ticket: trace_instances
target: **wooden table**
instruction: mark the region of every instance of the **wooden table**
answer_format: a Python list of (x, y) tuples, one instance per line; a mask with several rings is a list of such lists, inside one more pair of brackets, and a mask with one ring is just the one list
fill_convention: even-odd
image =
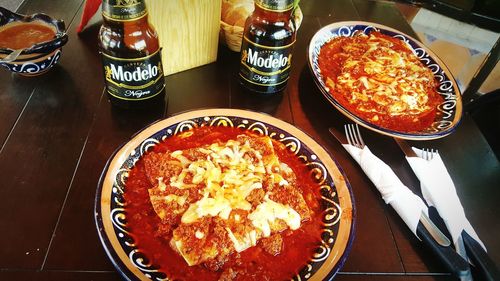
[[(0, 71), (0, 233), (0, 280), (119, 280), (120, 276), (109, 261), (99, 240), (94, 222), (93, 207), (98, 179), (107, 159), (118, 146), (129, 139), (132, 134), (153, 121), (186, 110), (216, 107), (249, 109), (268, 113), (293, 124), (307, 132), (332, 153), (345, 172), (353, 189), (357, 211), (357, 230), (352, 250), (345, 265), (337, 276), (339, 280), (453, 280), (440, 263), (411, 233), (393, 210), (384, 204), (379, 194), (359, 167), (329, 134), (327, 129), (332, 126), (339, 129), (348, 121), (324, 99), (315, 85), (306, 63), (306, 48), (311, 37), (323, 25), (342, 20), (363, 20), (381, 23), (415, 36), (413, 31), (392, 3), (360, 0), (301, 0), (304, 18), (295, 47), (291, 78), (287, 90), (280, 96), (260, 97), (244, 94), (236, 81), (239, 55), (220, 45), (218, 62), (166, 77), (168, 102), (165, 107), (139, 112), (124, 111), (112, 108), (103, 92), (103, 81), (100, 58), (97, 49), (98, 23), (90, 26), (79, 36), (74, 32), (81, 16), (83, 0), (27, 0), (19, 12), (27, 14), (43, 12), (66, 21), (70, 37), (58, 66), (43, 76), (30, 78), (14, 75), (4, 70)], [(465, 114), (456, 132), (440, 140), (414, 143), (418, 146), (439, 149), (454, 181), (468, 217), (487, 247), (492, 258), (500, 265), (500, 222), (498, 215), (500, 196), (500, 165), (471, 118)], [(392, 138), (363, 130), (364, 135), (372, 150), (391, 166), (406, 184), (418, 190), (418, 182)]]

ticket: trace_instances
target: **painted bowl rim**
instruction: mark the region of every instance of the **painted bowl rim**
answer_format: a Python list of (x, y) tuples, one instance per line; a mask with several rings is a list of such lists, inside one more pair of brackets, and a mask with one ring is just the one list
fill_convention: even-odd
[[(313, 77), (315, 83), (324, 97), (338, 110), (347, 117), (358, 124), (366, 128), (385, 135), (398, 138), (413, 140), (430, 140), (444, 137), (455, 131), (461, 121), (463, 113), (461, 92), (451, 72), (444, 62), (431, 50), (418, 40), (396, 29), (378, 23), (363, 21), (342, 21), (329, 24), (319, 29), (312, 37), (308, 46), (307, 55), (308, 65)], [(332, 32), (343, 27), (348, 27), (365, 26), (365, 29), (372, 27), (384, 32), (392, 33), (403, 37), (419, 48), (426, 55), (434, 61), (442, 71), (443, 75), (443, 79), (448, 77), (452, 89), (450, 93), (455, 98), (450, 102), (454, 102), (453, 117), (448, 127), (431, 133), (412, 133), (396, 131), (378, 126), (359, 117), (355, 114), (347, 109), (334, 99), (329, 92), (319, 76), (321, 76), (318, 72), (319, 66), (315, 66), (314, 59), (319, 53), (315, 55), (315, 49), (319, 43), (321, 36), (330, 31), (331, 36), (328, 40), (335, 37)], [(328, 41), (322, 43), (319, 47), (320, 48)]]
[(119, 273), (127, 280), (148, 280), (153, 277), (145, 275), (139, 268), (132, 266), (132, 257), (128, 256), (120, 246), (116, 244), (118, 234), (107, 217), (111, 214), (111, 198), (108, 194), (112, 189), (115, 179), (109, 177), (120, 177), (119, 173), (113, 174), (112, 170), (117, 172), (131, 156), (126, 153), (133, 151), (137, 155), (138, 146), (146, 146), (146, 140), (174, 126), (207, 117), (232, 117), (243, 120), (252, 120), (282, 131), (295, 137), (302, 143), (307, 144), (306, 148), (320, 160), (325, 163), (327, 176), (331, 178), (336, 192), (341, 191), (337, 194), (340, 205), (349, 213), (338, 214), (339, 231), (343, 236), (337, 234), (332, 244), (332, 249), (328, 254), (325, 262), (320, 265), (309, 280), (322, 280), (332, 278), (343, 266), (352, 248), (352, 244), (355, 236), (356, 223), (356, 208), (352, 188), (344, 172), (331, 153), (320, 145), (311, 137), (298, 128), (291, 124), (265, 113), (241, 109), (217, 108), (208, 108), (188, 111), (175, 114), (165, 119), (155, 121), (137, 132), (130, 139), (115, 150), (108, 160), (100, 177), (96, 192), (94, 219), (101, 242), (108, 256)]
[[(46, 14), (42, 13), (37, 13), (30, 15), (25, 15), (13, 12), (5, 8), (0, 7), (0, 27), (13, 22), (26, 22), (41, 21), (45, 23), (54, 27), (56, 31), (56, 36), (52, 40), (44, 42), (38, 43), (24, 50), (21, 55), (36, 53), (49, 53), (60, 47), (64, 46), (68, 40), (68, 36), (65, 25), (64, 21), (62, 20), (55, 19)], [(15, 50), (8, 48), (0, 48), (0, 54), (8, 55)]]

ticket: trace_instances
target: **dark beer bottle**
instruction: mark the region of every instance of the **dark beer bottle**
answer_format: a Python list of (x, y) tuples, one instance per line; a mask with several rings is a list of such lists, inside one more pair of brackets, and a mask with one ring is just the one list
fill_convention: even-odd
[(99, 34), (99, 46), (102, 57), (107, 95), (112, 104), (120, 107), (131, 108), (153, 105), (164, 102), (165, 96), (165, 85), (160, 46), (157, 33), (149, 22), (146, 7), (144, 0), (103, 0), (102, 5), (103, 22)]
[(294, 0), (255, 0), (255, 10), (247, 19), (245, 25), (241, 50), (241, 57), (239, 75), (240, 83), (247, 89), (253, 92), (268, 94), (276, 93), (282, 91), (286, 86), (289, 78), (292, 59), (292, 51), (296, 36), (296, 26), (293, 18)]

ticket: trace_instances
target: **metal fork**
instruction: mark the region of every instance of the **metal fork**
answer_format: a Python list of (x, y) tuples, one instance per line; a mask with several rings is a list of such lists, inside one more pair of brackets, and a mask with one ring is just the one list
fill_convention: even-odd
[[(441, 258), (446, 266), (452, 271), (454, 275), (465, 281), (470, 281), (470, 269), (466, 261), (459, 256), (450, 246), (450, 241), (429, 218), (425, 212), (422, 212), (417, 229), (417, 236), (421, 238), (431, 249), (435, 254)], [(330, 128), (330, 131), (341, 144), (347, 144), (362, 149), (366, 146), (361, 135), (358, 125), (354, 124), (344, 124), (345, 136), (338, 132), (334, 128)], [(427, 158), (434, 157), (436, 152), (433, 150), (427, 151)], [(413, 153), (416, 153), (410, 148), (408, 149)], [(416, 157), (417, 155), (411, 156)]]
[(423, 155), (422, 153), (422, 158), (428, 161), (432, 160), (436, 153), (437, 154), (438, 154), (438, 150), (423, 148), (422, 147)]
[(356, 124), (346, 124), (345, 126), (344, 124), (345, 133), (347, 140), (349, 144), (359, 148), (361, 149), (364, 148), (365, 144), (363, 140), (359, 130), (359, 126)]
[[(455, 243), (455, 249), (457, 253), (461, 256), (467, 261), (469, 261), (466, 251), (464, 243), (463, 238), (460, 236)], [(434, 156), (438, 154), (438, 150), (423, 148), (422, 151), (422, 158), (428, 161), (433, 160)]]

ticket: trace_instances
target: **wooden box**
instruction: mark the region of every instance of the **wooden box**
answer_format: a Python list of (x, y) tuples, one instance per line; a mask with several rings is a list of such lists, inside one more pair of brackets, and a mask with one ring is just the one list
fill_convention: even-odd
[(146, 2), (150, 21), (154, 26), (158, 33), (160, 40), (160, 44), (163, 48), (162, 57), (165, 75), (171, 74), (209, 63), (214, 62), (217, 56), (220, 25), (221, 5), (221, 0), (147, 0)]

